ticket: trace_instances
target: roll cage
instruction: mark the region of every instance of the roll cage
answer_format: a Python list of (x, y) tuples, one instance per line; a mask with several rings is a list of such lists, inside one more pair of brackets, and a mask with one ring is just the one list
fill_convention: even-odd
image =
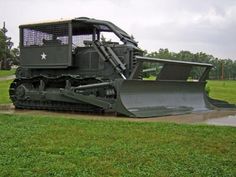
[(137, 42), (132, 39), (127, 33), (112, 23), (107, 21), (92, 19), (84, 17), (79, 17), (81, 18), (77, 18), (70, 20), (64, 20), (49, 22), (21, 25), (20, 28), (21, 31), (20, 44), (21, 47), (43, 46), (45, 44), (50, 44), (73, 45), (73, 36), (90, 35), (91, 39), (89, 40), (100, 40), (101, 37), (100, 32), (111, 32), (115, 34), (124, 44), (128, 44), (132, 45), (137, 46)]

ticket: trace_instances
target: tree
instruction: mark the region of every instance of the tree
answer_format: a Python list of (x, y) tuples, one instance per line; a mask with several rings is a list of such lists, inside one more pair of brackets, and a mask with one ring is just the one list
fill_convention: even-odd
[(12, 57), (11, 49), (13, 45), (12, 41), (11, 43), (11, 38), (6, 35), (7, 31), (8, 31), (5, 27), (5, 23), (4, 21), (3, 27), (4, 28), (0, 29), (0, 68), (3, 69), (10, 69), (10, 65), (13, 55)]
[(17, 65), (19, 65), (20, 61), (19, 63), (20, 57), (20, 50), (18, 46), (17, 48), (13, 48), (11, 51), (12, 60), (12, 64)]
[[(158, 52), (157, 51), (149, 53), (148, 54), (147, 50), (145, 56), (157, 58), (178, 60), (194, 62), (205, 63), (209, 63), (213, 65), (213, 69), (212, 67), (210, 74), (209, 72), (209, 78), (212, 79), (221, 79), (222, 75), (224, 76), (224, 79), (236, 79), (236, 61), (234, 61), (230, 59), (219, 59), (214, 57), (214, 56), (201, 52), (196, 53), (192, 53), (189, 51), (183, 51), (183, 50), (177, 53), (173, 52), (171, 52), (167, 49), (160, 48)], [(199, 67), (193, 67), (193, 69), (190, 74), (190, 75), (193, 79), (197, 79), (202, 74), (203, 70), (203, 68)], [(152, 65), (146, 65), (146, 69), (152, 67)]]

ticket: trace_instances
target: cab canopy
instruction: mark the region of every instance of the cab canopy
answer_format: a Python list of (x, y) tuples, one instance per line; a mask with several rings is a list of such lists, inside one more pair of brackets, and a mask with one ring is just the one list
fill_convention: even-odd
[(104, 32), (110, 33), (117, 38), (120, 42), (125, 44), (129, 43), (129, 44), (137, 46), (137, 44), (128, 34), (118, 27), (110, 22), (82, 17), (68, 20), (50, 21), (31, 24), (25, 24), (20, 26), (20, 37), (21, 59), (21, 65), (30, 68), (66, 68), (73, 65), (72, 51), (74, 47), (85, 47), (84, 41), (89, 41), (100, 40)]

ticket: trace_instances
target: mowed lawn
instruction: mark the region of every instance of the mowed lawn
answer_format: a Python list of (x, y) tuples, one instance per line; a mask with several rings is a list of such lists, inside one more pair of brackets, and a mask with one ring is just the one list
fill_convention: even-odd
[(3, 80), (5, 81), (0, 81), (0, 104), (6, 104), (11, 103), (10, 99), (9, 98), (9, 87), (12, 81), (13, 80)]
[(236, 104), (236, 81), (220, 81), (210, 80), (209, 82), (208, 80), (208, 85), (210, 88), (210, 97), (222, 100), (228, 101), (228, 102)]
[(201, 125), (180, 125), (171, 123), (137, 122), (106, 120), (90, 120), (74, 119), (39, 116), (0, 115), (0, 176), (77, 176), (81, 177), (86, 176), (158, 176), (217, 176), (221, 177), (232, 176), (236, 176), (236, 129), (232, 127), (220, 127)]
[[(7, 104), (11, 102), (9, 98), (9, 96), (8, 92), (10, 84), (13, 81), (11, 80), (0, 80), (0, 104)], [(5, 77), (10, 76), (15, 74), (16, 69), (12, 69), (10, 70), (0, 70), (0, 79)]]
[(0, 78), (2, 77), (11, 76), (9, 75), (14, 75), (16, 70), (17, 69), (12, 69), (10, 70), (0, 70)]

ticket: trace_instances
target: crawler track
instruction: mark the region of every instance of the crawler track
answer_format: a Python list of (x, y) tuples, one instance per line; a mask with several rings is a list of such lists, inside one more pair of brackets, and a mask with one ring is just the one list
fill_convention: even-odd
[[(16, 79), (11, 83), (9, 91), (10, 98), (12, 101), (16, 109), (32, 109), (41, 110), (60, 111), (64, 111), (79, 112), (83, 112), (100, 113), (104, 111), (100, 108), (92, 105), (87, 104), (63, 102), (55, 101), (48, 101), (50, 100), (42, 101), (32, 100), (28, 99), (24, 100), (21, 100), (17, 98), (16, 88), (23, 83), (30, 83), (34, 82), (40, 78), (36, 78), (32, 79)], [(49, 81), (51, 80), (53, 79), (49, 79)]]

